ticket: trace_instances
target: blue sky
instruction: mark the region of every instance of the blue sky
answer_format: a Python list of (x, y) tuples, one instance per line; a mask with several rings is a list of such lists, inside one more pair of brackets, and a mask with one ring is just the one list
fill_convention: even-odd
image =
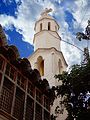
[[(84, 32), (85, 28), (87, 25), (87, 20), (90, 19), (90, 0), (0, 0), (0, 24), (2, 25), (7, 37), (8, 42), (10, 45), (12, 44), (16, 45), (20, 53), (21, 57), (27, 57), (32, 54), (34, 50), (33, 43), (33, 37), (35, 32), (34, 29), (35, 21), (37, 21), (40, 16), (41, 12), (46, 8), (52, 8), (53, 10), (53, 12), (49, 14), (52, 16), (53, 16), (60, 26), (59, 35), (61, 36), (62, 40), (64, 40), (73, 44), (74, 44), (79, 47), (83, 50), (84, 47), (86, 47), (87, 43), (88, 42), (84, 41), (79, 42), (76, 38), (76, 33), (79, 31)], [(61, 48), (66, 60), (69, 65), (75, 64), (80, 62), (82, 58), (83, 52), (82, 52), (76, 48), (67, 44), (63, 42), (61, 44)], [(89, 47), (90, 49), (90, 45), (89, 43)]]

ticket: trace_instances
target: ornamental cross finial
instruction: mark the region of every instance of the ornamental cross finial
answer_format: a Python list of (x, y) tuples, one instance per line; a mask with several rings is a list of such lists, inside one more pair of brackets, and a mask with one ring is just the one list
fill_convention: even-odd
[(46, 8), (45, 9), (41, 14), (41, 16), (46, 15), (53, 10), (50, 8), (51, 9)]

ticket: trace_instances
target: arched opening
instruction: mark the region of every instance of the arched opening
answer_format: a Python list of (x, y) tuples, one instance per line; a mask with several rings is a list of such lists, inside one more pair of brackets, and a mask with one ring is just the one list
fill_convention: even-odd
[(40, 72), (41, 76), (44, 76), (44, 60), (42, 60), (40, 64)]
[(37, 60), (38, 68), (39, 71), (41, 76), (44, 76), (44, 61), (42, 57), (40, 55)]
[(61, 73), (62, 63), (60, 59), (59, 58), (58, 65), (59, 73)]
[(48, 30), (50, 30), (50, 22), (48, 22)]
[(55, 31), (57, 31), (57, 27), (55, 25)]
[(40, 32), (42, 29), (42, 23), (40, 23)]

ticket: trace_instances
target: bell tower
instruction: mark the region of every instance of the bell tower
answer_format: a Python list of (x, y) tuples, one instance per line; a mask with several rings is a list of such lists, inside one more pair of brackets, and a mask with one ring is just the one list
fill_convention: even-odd
[(47, 8), (41, 13), (41, 17), (36, 21), (34, 29), (35, 31), (33, 42), (34, 44), (34, 53), (28, 58), (33, 68), (38, 69), (42, 77), (42, 78), (46, 78), (48, 81), (50, 85), (51, 86), (56, 85), (58, 84), (55, 79), (54, 76), (57, 74), (62, 73), (62, 71), (65, 71), (67, 67), (67, 64), (61, 51), (61, 38), (58, 33), (59, 27), (58, 23), (56, 22), (54, 18), (49, 15), (49, 12), (52, 12), (52, 9), (47, 9)]
[(39, 48), (51, 48), (53, 47), (57, 49), (58, 50), (60, 50), (60, 38), (61, 40), (60, 36), (59, 36), (57, 31), (59, 30), (59, 26), (55, 20), (49, 15), (47, 14), (53, 10), (51, 9), (48, 10), (47, 7), (44, 12), (41, 13), (41, 16), (39, 20), (37, 22), (36, 20), (34, 31), (35, 29), (36, 34), (35, 32), (33, 43), (34, 43), (35, 51)]

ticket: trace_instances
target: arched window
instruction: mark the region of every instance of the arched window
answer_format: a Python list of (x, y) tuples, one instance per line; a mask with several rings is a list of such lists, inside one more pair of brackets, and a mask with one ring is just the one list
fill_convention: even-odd
[(42, 60), (40, 64), (40, 72), (41, 76), (44, 76), (44, 60)]
[(50, 30), (50, 22), (48, 22), (48, 30)]
[(62, 63), (60, 59), (59, 59), (58, 63), (59, 73), (61, 73)]
[(41, 76), (44, 76), (44, 61), (42, 57), (40, 55), (37, 60), (38, 68), (39, 71)]
[(40, 23), (40, 32), (42, 29), (42, 23)]
[(57, 27), (55, 25), (55, 31), (57, 31)]

